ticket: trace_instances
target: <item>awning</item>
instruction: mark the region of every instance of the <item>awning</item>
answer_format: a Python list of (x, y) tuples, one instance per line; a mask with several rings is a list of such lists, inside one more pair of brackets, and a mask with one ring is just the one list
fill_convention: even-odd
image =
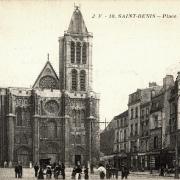
[(109, 160), (114, 158), (114, 155), (110, 155), (106, 156), (100, 157), (100, 161), (102, 161)]
[(117, 153), (119, 154), (115, 155), (115, 157), (123, 158), (127, 157), (127, 154), (125, 153)]
[(111, 160), (109, 159), (119, 158), (123, 158), (127, 157), (126, 153), (119, 153), (117, 154), (111, 155), (100, 157), (100, 161)]

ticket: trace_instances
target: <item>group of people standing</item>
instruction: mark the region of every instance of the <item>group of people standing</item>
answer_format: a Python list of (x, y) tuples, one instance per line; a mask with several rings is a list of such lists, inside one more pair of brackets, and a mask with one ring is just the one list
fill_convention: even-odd
[(23, 168), (21, 162), (19, 162), (15, 164), (15, 178), (22, 178), (23, 172)]
[[(47, 179), (51, 179), (53, 175), (54, 177), (54, 179), (59, 179), (57, 178), (61, 175), (63, 180), (64, 178), (65, 180), (65, 165), (62, 163), (55, 163), (51, 165), (42, 166), (44, 165), (39, 166), (37, 163), (34, 166), (35, 177), (38, 179), (42, 179), (46, 178)], [(112, 176), (118, 179), (118, 169), (114, 168), (109, 164), (108, 165), (107, 163), (105, 168), (101, 162), (98, 169), (100, 178), (101, 179), (105, 179), (103, 178), (110, 179), (111, 179)], [(82, 167), (80, 163), (76, 163), (78, 164), (73, 168), (71, 176), (72, 179), (89, 179), (89, 175), (88, 166), (86, 166)], [(23, 170), (21, 162), (19, 162), (15, 164), (15, 177), (18, 178), (22, 178), (23, 172)], [(121, 179), (127, 179), (127, 178), (129, 174), (129, 170), (127, 166), (123, 165), (121, 167)]]
[(54, 164), (50, 166), (51, 165), (47, 165), (46, 167), (41, 166), (39, 167), (40, 166), (36, 163), (34, 167), (35, 175), (36, 178), (37, 176), (37, 179), (44, 179), (45, 175), (46, 177), (46, 179), (51, 179), (52, 177), (52, 175), (54, 175), (54, 179), (59, 179), (57, 178), (61, 175), (64, 180), (65, 178), (65, 167), (63, 163), (54, 163)]
[[(106, 179), (111, 179), (112, 176), (116, 178), (117, 180), (118, 178), (118, 172), (119, 170), (115, 168), (114, 168), (109, 164), (110, 163), (106, 164), (106, 168), (104, 167), (102, 163), (101, 164), (100, 162), (99, 167), (97, 170), (99, 171), (100, 179), (104, 179), (106, 176)], [(129, 170), (127, 166), (123, 165), (121, 167), (121, 179), (124, 179), (125, 178), (126, 180), (129, 174)]]
[(84, 179), (89, 179), (88, 169), (87, 165), (86, 167), (85, 165), (83, 169), (82, 167), (79, 162), (78, 164), (77, 162), (77, 164), (73, 169), (71, 176), (72, 179), (81, 179), (82, 178), (82, 174), (84, 174)]

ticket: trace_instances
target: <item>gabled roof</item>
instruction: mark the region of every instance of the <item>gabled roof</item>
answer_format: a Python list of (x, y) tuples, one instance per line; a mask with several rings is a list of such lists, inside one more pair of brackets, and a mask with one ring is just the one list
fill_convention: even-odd
[(88, 32), (88, 31), (85, 24), (83, 17), (79, 9), (79, 7), (76, 7), (71, 18), (71, 19), (67, 33), (68, 31), (68, 33), (77, 34), (87, 34)]
[(54, 89), (58, 89), (59, 78), (58, 77), (54, 69), (49, 60), (48, 60), (45, 65), (41, 72), (37, 78), (33, 86), (33, 88), (39, 88), (39, 83), (41, 78), (43, 77), (47, 77), (47, 76), (51, 77), (56, 81), (57, 85), (58, 86)]

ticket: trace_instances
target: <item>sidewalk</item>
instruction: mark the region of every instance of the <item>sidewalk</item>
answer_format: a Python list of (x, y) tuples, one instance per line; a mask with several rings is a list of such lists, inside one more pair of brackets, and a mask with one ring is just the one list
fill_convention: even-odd
[[(147, 176), (159, 176), (159, 172), (157, 171), (153, 171), (151, 174), (150, 171), (139, 172), (138, 170), (138, 172), (134, 171), (136, 172), (132, 171), (129, 173), (132, 175)], [(173, 177), (175, 175), (173, 174), (167, 174), (167, 175), (163, 177)], [(162, 177), (164, 176), (160, 176)]]

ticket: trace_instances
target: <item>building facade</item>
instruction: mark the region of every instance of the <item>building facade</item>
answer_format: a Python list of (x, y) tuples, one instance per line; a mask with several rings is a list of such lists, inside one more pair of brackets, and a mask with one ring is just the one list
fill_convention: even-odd
[(20, 161), (25, 165), (28, 165), (30, 161), (34, 163), (44, 159), (50, 159), (51, 163), (61, 161), (69, 165), (74, 165), (78, 161), (84, 164), (90, 162), (97, 161), (99, 157), (99, 150), (100, 146), (99, 137), (99, 95), (92, 90), (92, 34), (88, 32), (80, 10), (77, 6), (73, 13), (68, 30), (64, 32), (63, 36), (59, 38), (59, 75), (56, 74), (51, 64), (48, 60), (35, 82), (32, 88), (0, 88), (0, 160), (2, 164), (5, 161), (11, 162)]
[[(166, 75), (163, 79), (163, 84), (164, 85), (160, 86), (155, 83), (149, 83), (149, 87), (144, 89), (139, 89), (131, 94), (129, 95), (128, 106), (128, 111), (119, 115), (114, 117), (117, 122), (114, 131), (115, 138), (114, 139), (114, 148), (113, 152), (108, 156), (112, 159), (115, 165), (118, 161), (118, 168), (120, 163), (127, 163), (130, 169), (135, 170), (141, 171), (148, 170), (158, 170), (163, 167), (170, 168), (174, 169), (175, 165), (175, 148), (178, 147), (178, 151), (180, 154), (180, 141), (179, 134), (177, 130), (180, 126), (179, 120), (180, 106), (180, 100), (179, 96), (180, 92), (180, 74), (179, 72), (175, 82), (172, 75)], [(126, 123), (124, 124), (123, 118), (127, 117)], [(125, 131), (127, 133), (127, 137), (123, 139)], [(122, 156), (126, 157), (126, 162), (122, 160)], [(128, 148), (126, 150), (126, 143)]]

